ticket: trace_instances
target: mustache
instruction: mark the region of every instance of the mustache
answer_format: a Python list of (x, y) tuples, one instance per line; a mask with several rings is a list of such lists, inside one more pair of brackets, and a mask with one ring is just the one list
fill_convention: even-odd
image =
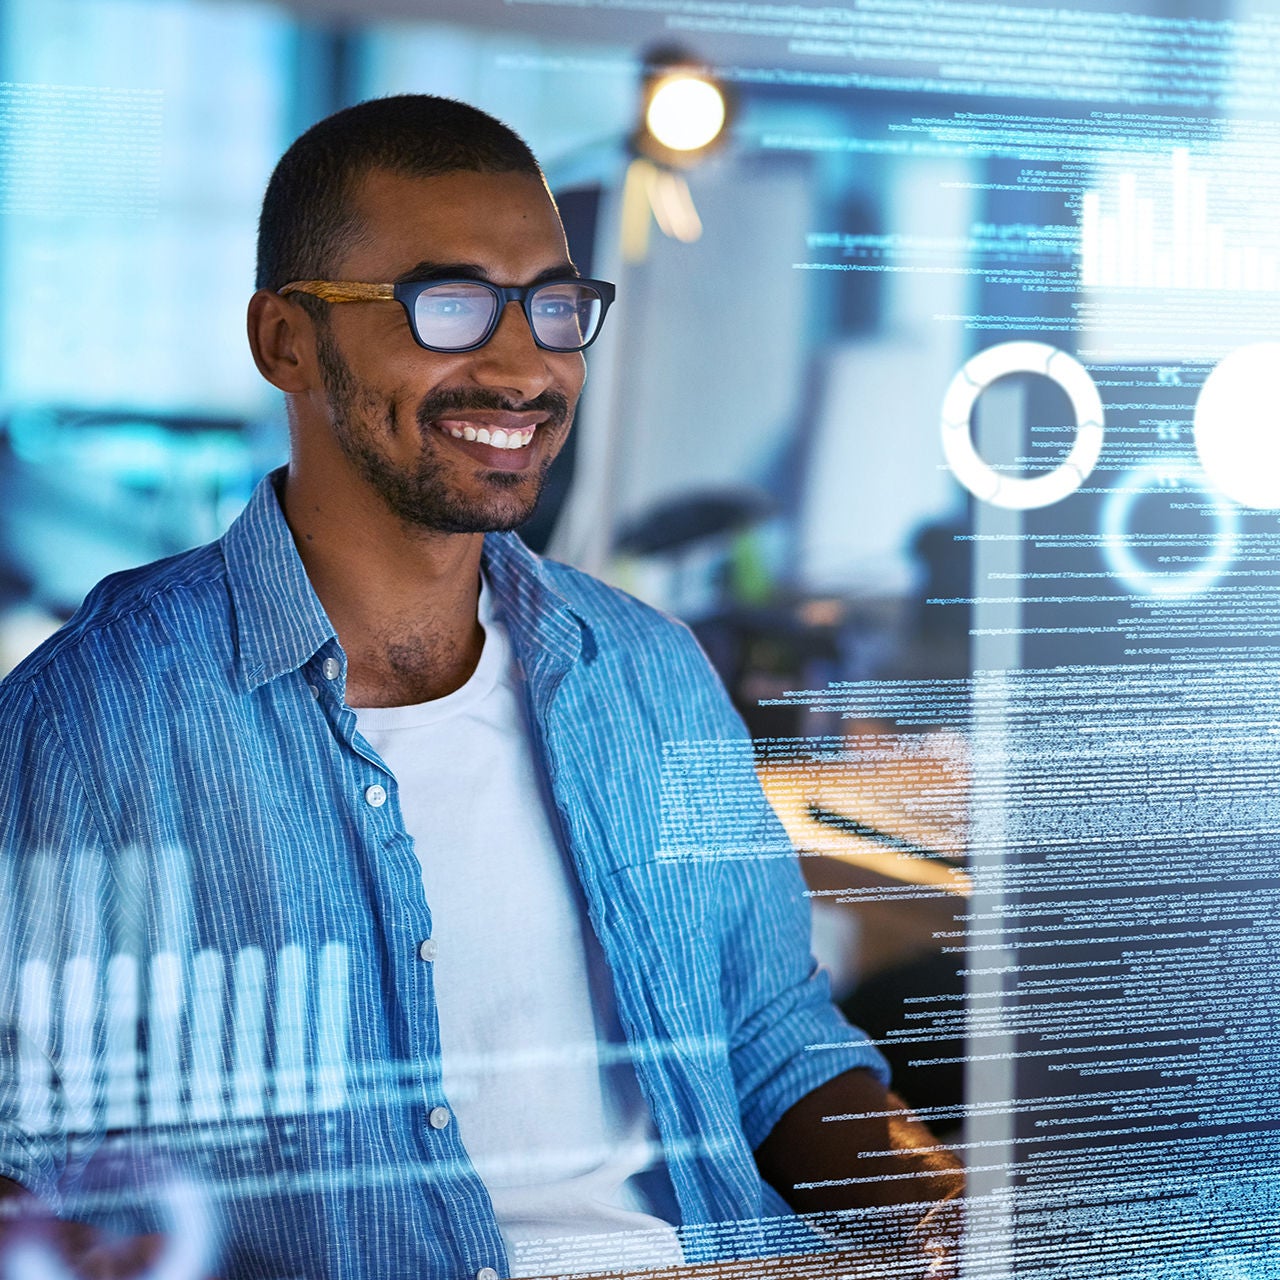
[(549, 425), (560, 426), (566, 421), (571, 411), (571, 406), (567, 396), (558, 390), (548, 389), (532, 399), (522, 402), (511, 401), (497, 393), (481, 389), (441, 388), (427, 394), (418, 406), (417, 417), (419, 424), (425, 429), (431, 421), (452, 412), (472, 410), (487, 410), (511, 412), (535, 412), (546, 415)]

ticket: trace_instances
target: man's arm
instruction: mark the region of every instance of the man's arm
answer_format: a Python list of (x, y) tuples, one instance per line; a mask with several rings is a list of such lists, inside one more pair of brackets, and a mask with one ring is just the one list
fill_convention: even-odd
[[(954, 1280), (958, 1273), (961, 1200), (965, 1184), (961, 1163), (870, 1071), (853, 1069), (819, 1086), (785, 1112), (755, 1154), (760, 1173), (798, 1214), (825, 1214), (849, 1209), (873, 1211), (845, 1224), (820, 1218), (813, 1224), (837, 1246), (833, 1251), (726, 1261), (632, 1273), (624, 1280), (876, 1280), (889, 1274), (907, 1280)], [(542, 1280), (570, 1280), (559, 1275)]]
[(721, 950), (721, 989), (744, 1130), (762, 1176), (796, 1212), (806, 1213), (909, 1204), (934, 1204), (959, 1195), (964, 1187), (960, 1164), (887, 1088), (888, 1066), (863, 1034), (849, 1027), (830, 1002), (828, 984), (810, 955), (811, 919), (807, 891), (795, 857), (779, 856), (792, 845), (756, 778), (747, 730), (709, 664), (687, 679), (703, 696), (686, 700), (705, 717), (697, 727), (700, 738), (725, 742), (726, 749), (709, 753), (704, 771), (683, 770), (684, 808), (700, 814), (701, 828), (720, 835), (727, 858), (719, 883), (718, 939)]

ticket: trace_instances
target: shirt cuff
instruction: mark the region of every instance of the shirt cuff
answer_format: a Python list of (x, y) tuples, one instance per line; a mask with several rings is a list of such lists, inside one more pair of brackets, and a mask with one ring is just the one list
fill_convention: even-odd
[[(743, 1131), (752, 1150), (758, 1149), (785, 1112), (802, 1098), (846, 1071), (860, 1069), (871, 1071), (887, 1088), (890, 1075), (888, 1064), (863, 1031), (846, 1023), (834, 1006), (797, 1011), (783, 1023), (762, 1034), (752, 1051), (768, 1055), (772, 1049), (784, 1065), (756, 1088), (742, 1114)], [(798, 1040), (803, 1044), (798, 1051), (794, 1048)], [(776, 1049), (768, 1041), (778, 1039)]]

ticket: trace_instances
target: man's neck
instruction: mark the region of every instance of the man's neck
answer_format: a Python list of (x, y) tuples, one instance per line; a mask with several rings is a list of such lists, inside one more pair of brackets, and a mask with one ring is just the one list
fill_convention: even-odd
[(373, 707), (409, 705), (442, 697), (461, 687), (475, 670), (484, 640), (478, 620), (479, 573), (483, 534), (447, 534), (409, 528), (374, 501), (342, 503), (310, 487), (292, 469), (285, 477), (281, 496), (283, 510), (308, 577), (335, 629), (348, 660), (346, 699), (348, 705)]

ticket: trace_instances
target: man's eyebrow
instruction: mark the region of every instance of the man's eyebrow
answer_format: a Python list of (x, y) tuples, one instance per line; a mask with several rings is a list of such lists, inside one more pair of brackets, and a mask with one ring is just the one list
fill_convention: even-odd
[[(478, 263), (454, 262), (447, 263), (425, 260), (397, 277), (393, 283), (408, 283), (439, 279), (459, 278), (492, 281), (488, 271)], [(555, 279), (575, 278), (580, 276), (579, 269), (567, 259), (538, 273), (527, 283), (536, 284)]]

